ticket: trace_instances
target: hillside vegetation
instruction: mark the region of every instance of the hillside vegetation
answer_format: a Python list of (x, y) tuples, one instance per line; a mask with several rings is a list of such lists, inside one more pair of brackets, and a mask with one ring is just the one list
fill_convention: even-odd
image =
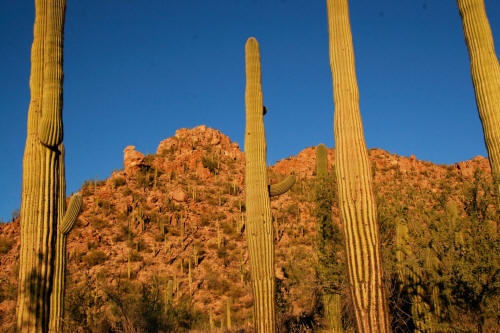
[[(144, 156), (129, 145), (125, 151), (123, 170), (116, 171), (106, 180), (90, 180), (82, 184), (83, 208), (74, 228), (69, 235), (64, 326), (68, 332), (121, 332), (206, 331), (211, 328), (223, 328), (232, 331), (250, 331), (252, 326), (252, 298), (245, 231), (244, 155), (236, 144), (219, 131), (201, 126), (192, 129), (181, 129), (172, 137), (161, 142), (155, 154)], [(497, 332), (500, 315), (498, 217), (495, 207), (488, 159), (480, 157), (453, 165), (436, 165), (409, 157), (402, 157), (377, 149), (370, 149), (369, 155), (374, 177), (384, 270), (384, 282), (388, 291), (391, 324), (395, 332), (406, 332), (416, 328), (424, 329), (430, 325), (437, 331), (472, 332)], [(270, 167), (268, 173), (273, 184), (293, 172), (298, 180), (289, 192), (271, 200), (276, 254), (277, 316), (279, 331), (302, 332), (325, 328), (325, 322), (321, 299), (320, 266), (318, 257), (315, 148), (311, 147)], [(14, 331), (19, 249), (19, 219), (0, 226), (0, 328), (4, 332)], [(339, 281), (342, 294), (342, 323), (346, 331), (354, 331), (354, 320), (347, 279), (341, 276)], [(335, 149), (328, 149), (328, 178), (334, 183)], [(340, 223), (335, 191), (333, 186), (329, 194), (333, 197), (332, 218), (337, 230)], [(345, 272), (343, 254), (336, 253), (339, 258), (335, 271)], [(342, 235), (338, 234), (337, 242), (342, 244)]]

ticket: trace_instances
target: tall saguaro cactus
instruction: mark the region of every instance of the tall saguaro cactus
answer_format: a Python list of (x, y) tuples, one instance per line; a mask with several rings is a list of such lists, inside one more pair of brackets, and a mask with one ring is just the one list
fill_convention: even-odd
[(256, 39), (252, 37), (247, 40), (245, 48), (246, 78), (246, 88), (245, 93), (246, 115), (245, 143), (246, 165), (245, 173), (247, 226), (246, 233), (251, 267), (254, 302), (254, 313), (256, 332), (275, 333), (275, 311), (274, 298), (275, 294), (274, 241), (272, 218), (270, 207), (270, 196), (282, 194), (292, 187), (295, 177), (288, 177), (279, 184), (268, 186), (266, 159), (266, 144), (263, 117), (264, 112), (261, 82), (261, 72), (259, 46)]
[(47, 332), (49, 327), (51, 296), (53, 289), (54, 265), (56, 253), (56, 238), (58, 225), (61, 225), (64, 216), (65, 206), (64, 156), (62, 120), (62, 55), (65, 0), (35, 0), (35, 11), (34, 36), (31, 57), (32, 64), (30, 81), (31, 99), (28, 114), (27, 136), (23, 164), (23, 176), (21, 214), (21, 239), (17, 317), (18, 332)]
[(274, 297), (275, 293), (274, 242), (272, 219), (268, 189), (266, 158), (266, 144), (263, 117), (263, 98), (261, 84), (261, 72), (259, 46), (256, 39), (252, 37), (247, 40), (245, 48), (246, 78), (246, 89), (245, 93), (246, 115), (245, 143), (246, 165), (245, 173), (247, 225), (246, 235), (248, 244), (251, 268), (254, 305), (255, 324), (257, 332), (263, 332), (270, 333), (275, 332), (275, 312)]
[(330, 46), (330, 62), (332, 74), (335, 109), (334, 126), (336, 149), (336, 171), (338, 184), (339, 206), (344, 230), (350, 287), (359, 332), (386, 332), (390, 331), (386, 298), (382, 282), (382, 275), (376, 207), (373, 191), (370, 167), (364, 137), (359, 107), (359, 94), (355, 72), (353, 45), (349, 19), (348, 0), (327, 0)]
[(476, 98), (476, 102), (483, 128), (485, 143), (488, 151), (489, 159), (496, 190), (497, 198), (497, 205), (500, 209), (500, 67), (495, 51), (493, 39), (483, 0), (457, 0), (458, 7), (462, 20), (462, 24), (471, 64), (471, 72)]

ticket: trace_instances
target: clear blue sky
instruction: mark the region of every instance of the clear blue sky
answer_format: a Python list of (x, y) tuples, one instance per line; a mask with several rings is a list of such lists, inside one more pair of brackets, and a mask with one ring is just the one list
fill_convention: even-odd
[[(244, 44), (248, 37), (255, 36), (260, 42), (264, 101), (270, 112), (265, 117), (268, 148), (268, 162), (273, 163), (322, 142), (333, 147), (333, 99), (328, 53), (328, 33), (325, 1), (287, 0), (221, 0), (217, 1), (129, 0), (67, 0), (64, 58), (64, 116), (66, 156), (66, 174), (68, 193), (76, 191), (83, 181), (97, 176), (101, 179), (108, 177), (113, 170), (122, 168), (122, 151), (126, 145), (135, 145), (139, 151), (154, 153), (161, 140), (173, 135), (176, 129), (204, 124), (219, 129), (243, 147), (244, 129)], [(420, 159), (449, 164), (486, 154), (469, 71), (469, 62), (455, 0), (350, 0), (350, 7), (361, 108), (367, 145), (407, 156), (414, 154)], [(3, 0), (0, 4), (0, 109), (1, 113), (0, 130), (0, 218), (7, 219), (20, 204), (22, 166), (29, 95), (30, 51), (33, 36), (34, 0), (11, 1)], [(494, 37), (500, 38), (500, 0), (485, 0), (486, 6)]]

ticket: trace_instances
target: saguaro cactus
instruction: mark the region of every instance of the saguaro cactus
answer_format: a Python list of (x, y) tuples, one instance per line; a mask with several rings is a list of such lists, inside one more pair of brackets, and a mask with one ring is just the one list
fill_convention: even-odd
[(266, 144), (263, 117), (263, 98), (261, 84), (261, 72), (259, 47), (256, 38), (249, 38), (245, 46), (246, 74), (246, 89), (245, 93), (246, 115), (245, 146), (246, 159), (245, 180), (246, 185), (247, 237), (251, 267), (254, 302), (254, 311), (256, 319), (256, 332), (275, 332), (275, 309), (274, 302), (275, 288), (274, 251), (273, 232), (267, 176), (266, 157)]
[(409, 241), (410, 237), (407, 222), (403, 220), (399, 220), (396, 224), (396, 236), (395, 240), (396, 246), (397, 273), (401, 289), (407, 293), (411, 302), (411, 309), (412, 319), (415, 326), (416, 332), (434, 332), (441, 315), (441, 302), (439, 297), (440, 291), (438, 286), (429, 282), (429, 273), (437, 274), (439, 261), (431, 248), (426, 248), (424, 252), (424, 269), (417, 264), (407, 265), (412, 262), (413, 253), (411, 245)]
[[(246, 163), (245, 175), (247, 226), (246, 234), (249, 251), (253, 288), (255, 324), (257, 332), (275, 333), (275, 309), (274, 305), (275, 285), (273, 227), (270, 206), (270, 190), (268, 183), (266, 160), (266, 144), (263, 117), (264, 112), (261, 82), (261, 72), (259, 46), (256, 39), (252, 37), (247, 40), (245, 48), (246, 76), (246, 89), (245, 93), (246, 115), (245, 143)], [(281, 188), (272, 193), (282, 194), (294, 184), (289, 179), (285, 179), (289, 186), (282, 184), (276, 185), (276, 189)]]
[(62, 50), (65, 7), (65, 0), (35, 0), (35, 11), (34, 36), (31, 58), (32, 64), (30, 81), (31, 99), (28, 113), (27, 136), (23, 164), (23, 176), (21, 214), (21, 238), (17, 316), (17, 326), (19, 332), (47, 332), (49, 328), (52, 292), (54, 287), (53, 277), (61, 277), (53, 268), (56, 260), (57, 228), (62, 224), (65, 208), (64, 156), (62, 118)]
[[(53, 291), (51, 295), (50, 312), (49, 332), (62, 332), (63, 328), (62, 323), (64, 312), (65, 271), (66, 267), (66, 242), (67, 236), (73, 227), (76, 221), (82, 205), (82, 196), (78, 193), (71, 197), (68, 208), (62, 220), (60, 218), (57, 230), (55, 266)], [(65, 204), (65, 200), (63, 196), (61, 197), (59, 201), (60, 206)], [(64, 179), (64, 171), (63, 169), (60, 175)], [(64, 192), (59, 192), (60, 197), (64, 195)]]
[(349, 276), (352, 298), (359, 332), (385, 332), (390, 331), (386, 298), (382, 282), (382, 271), (379, 247), (379, 238), (377, 221), (376, 204), (373, 193), (371, 173), (364, 137), (359, 107), (359, 94), (355, 72), (354, 57), (347, 0), (327, 0), (330, 43), (330, 62), (332, 74), (335, 109), (334, 126), (336, 149), (336, 171), (338, 184), (339, 204), (344, 232)]
[(331, 213), (331, 207), (335, 198), (334, 185), (329, 183), (328, 175), (327, 148), (322, 143), (316, 147), (316, 171), (315, 202), (315, 214), (317, 222), (317, 228), (316, 245), (318, 253), (318, 261), (317, 270), (322, 292), (322, 299), (325, 317), (329, 331), (338, 333), (343, 331), (342, 320), (341, 292), (340, 287), (343, 276), (342, 272), (344, 268), (339, 259), (339, 253), (342, 247), (339, 227), (333, 224)]
[(485, 143), (488, 151), (489, 159), (496, 190), (497, 198), (497, 205), (500, 209), (500, 67), (495, 51), (493, 39), (483, 0), (457, 0), (458, 7), (462, 20), (462, 24), (471, 65), (471, 72), (476, 98), (476, 102), (483, 128)]

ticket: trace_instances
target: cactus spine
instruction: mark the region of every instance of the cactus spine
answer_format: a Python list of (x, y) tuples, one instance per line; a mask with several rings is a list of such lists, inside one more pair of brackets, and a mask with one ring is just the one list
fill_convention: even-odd
[(261, 86), (261, 72), (259, 46), (256, 39), (252, 37), (247, 42), (245, 47), (246, 81), (245, 99), (246, 109), (245, 151), (246, 155), (245, 181), (246, 191), (246, 209), (247, 215), (246, 232), (251, 268), (254, 304), (255, 326), (256, 332), (262, 332), (271, 333), (275, 332), (275, 312), (274, 297), (275, 293), (274, 246), (274, 239), (267, 178), (266, 155), (266, 144), (263, 117), (263, 98)]
[(476, 96), (476, 102), (483, 128), (485, 143), (487, 148), (497, 196), (497, 205), (500, 209), (500, 67), (495, 51), (493, 39), (483, 0), (457, 0), (458, 7), (462, 20), (463, 29), (471, 65), (471, 74)]
[(354, 55), (347, 0), (327, 0), (330, 47), (330, 62), (332, 74), (335, 110), (334, 129), (336, 148), (336, 173), (338, 181), (339, 205), (344, 232), (346, 247), (346, 256), (353, 303), (359, 332), (390, 332), (387, 301), (383, 288), (376, 205), (373, 193), (371, 173), (359, 109), (359, 94), (355, 72)]
[(62, 114), (62, 51), (65, 5), (65, 0), (51, 0), (47, 1), (35, 0), (35, 12), (34, 35), (31, 57), (32, 66), (30, 80), (31, 99), (28, 114), (27, 136), (23, 164), (23, 175), (21, 217), (21, 238), (17, 319), (17, 328), (19, 332), (46, 332), (51, 327), (57, 327), (50, 313), (53, 288), (54, 284), (53, 276), (62, 277), (54, 273), (56, 252), (57, 229), (61, 224), (64, 217), (65, 201), (64, 160)]
[(344, 269), (340, 265), (338, 254), (341, 250), (342, 245), (338, 226), (333, 224), (331, 214), (331, 209), (335, 194), (333, 190), (333, 184), (328, 183), (327, 149), (325, 145), (321, 144), (316, 147), (316, 189), (315, 193), (316, 209), (315, 213), (317, 221), (317, 238), (316, 242), (318, 253), (318, 264), (317, 269), (322, 291), (322, 299), (325, 317), (330, 332), (343, 332), (342, 320), (341, 292), (340, 287), (342, 276), (341, 271)]

